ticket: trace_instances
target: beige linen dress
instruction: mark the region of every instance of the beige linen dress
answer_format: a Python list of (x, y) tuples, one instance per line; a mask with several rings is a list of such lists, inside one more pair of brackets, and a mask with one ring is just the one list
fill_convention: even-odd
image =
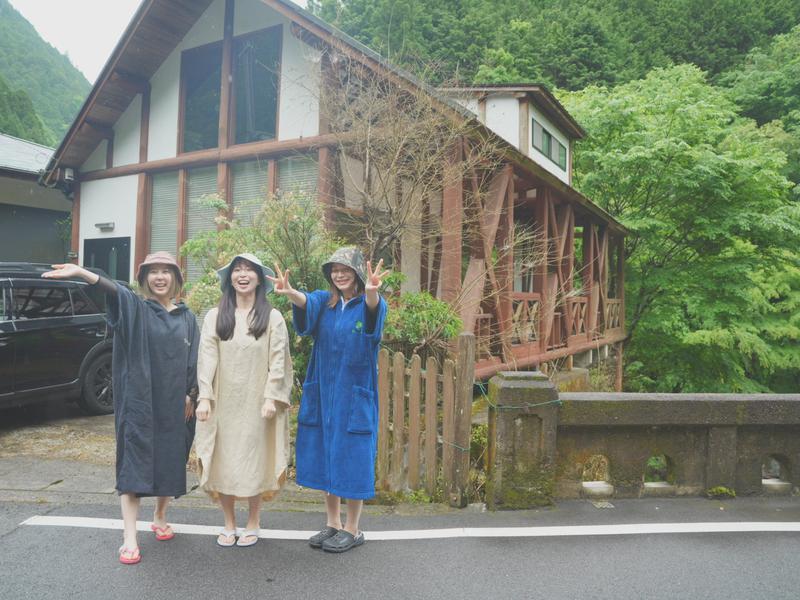
[[(248, 331), (247, 316), (237, 311), (234, 333), (230, 340), (221, 341), (216, 332), (217, 307), (205, 316), (200, 344), (198, 364), (199, 398), (211, 400), (210, 418), (204, 422), (198, 421), (195, 441), (201, 488), (216, 499), (220, 493), (245, 498), (260, 495), (265, 499), (272, 499), (285, 482), (289, 448), (288, 411), (293, 378), (287, 330), (283, 316), (275, 308), (271, 311), (268, 329), (257, 341)], [(272, 399), (276, 407), (275, 416), (267, 420), (261, 416), (261, 407), (266, 399)]]

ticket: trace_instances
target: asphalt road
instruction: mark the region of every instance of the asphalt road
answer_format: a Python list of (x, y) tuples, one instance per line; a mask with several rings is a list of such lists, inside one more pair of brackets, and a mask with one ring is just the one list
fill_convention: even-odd
[[(143, 562), (133, 567), (118, 564), (115, 552), (121, 540), (120, 531), (85, 528), (18, 525), (33, 515), (58, 515), (120, 518), (116, 507), (74, 504), (64, 505), (0, 502), (0, 599), (212, 598), (443, 598), (654, 599), (699, 598), (720, 599), (797, 598), (800, 593), (800, 533), (713, 533), (515, 538), (475, 538), (374, 541), (341, 556), (313, 550), (301, 541), (262, 539), (254, 548), (217, 548), (211, 535), (178, 534), (171, 542), (156, 542), (151, 534), (139, 533)], [(505, 513), (457, 513), (433, 516), (368, 516), (363, 524), (367, 531), (469, 527), (537, 527), (590, 524), (761, 521), (800, 522), (800, 501), (789, 499), (740, 499), (726, 503), (694, 499), (615, 501), (613, 509), (597, 509), (587, 501), (564, 502), (551, 509)], [(262, 528), (312, 530), (321, 526), (321, 513), (265, 513)], [(169, 515), (173, 522), (218, 526), (220, 517), (216, 510), (180, 508), (179, 501)], [(141, 517), (147, 518), (148, 508), (143, 508)]]

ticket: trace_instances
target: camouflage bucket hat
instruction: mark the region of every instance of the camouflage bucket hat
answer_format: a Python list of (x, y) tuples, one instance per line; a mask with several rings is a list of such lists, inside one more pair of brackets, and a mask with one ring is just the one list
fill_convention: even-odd
[(217, 270), (217, 275), (220, 281), (220, 287), (224, 293), (226, 287), (230, 285), (230, 280), (231, 272), (235, 263), (239, 259), (245, 259), (257, 267), (261, 272), (263, 276), (265, 294), (269, 293), (273, 290), (274, 286), (272, 282), (266, 277), (274, 277), (275, 273), (272, 269), (264, 265), (260, 259), (251, 253), (242, 253), (237, 255), (225, 266)]
[(342, 264), (351, 268), (355, 271), (357, 277), (363, 286), (366, 282), (365, 261), (363, 254), (357, 247), (344, 247), (336, 250), (327, 261), (322, 266), (322, 270), (329, 283), (333, 285), (331, 277), (331, 270), (334, 263)]

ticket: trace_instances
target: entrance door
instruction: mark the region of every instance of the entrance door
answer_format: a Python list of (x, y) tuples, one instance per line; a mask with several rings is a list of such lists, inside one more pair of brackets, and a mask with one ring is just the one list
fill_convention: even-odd
[(84, 240), (84, 252), (83, 267), (93, 267), (101, 269), (113, 279), (121, 280), (126, 282), (130, 281), (130, 237), (120, 237), (116, 238), (108, 238), (88, 239)]

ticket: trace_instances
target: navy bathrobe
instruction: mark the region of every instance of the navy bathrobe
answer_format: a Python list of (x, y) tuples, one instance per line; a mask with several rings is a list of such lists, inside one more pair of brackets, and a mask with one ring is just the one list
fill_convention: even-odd
[(322, 490), (346, 499), (369, 499), (375, 494), (374, 470), (377, 445), (378, 400), (377, 377), (377, 355), (387, 308), (383, 298), (371, 317), (363, 295), (329, 309), (327, 305), (331, 292), (319, 290), (308, 294), (305, 309), (293, 308), (294, 327), (299, 335), (311, 335), (314, 340), (311, 358), (303, 387), (298, 419), (296, 446), (297, 483), (302, 486)]
[(114, 331), (112, 369), (117, 451), (116, 473), (117, 477), (116, 488), (119, 493), (130, 493), (140, 496), (180, 496), (186, 494), (186, 464), (194, 436), (194, 418), (187, 423), (184, 416), (185, 398), (196, 386), (196, 370), (199, 334), (195, 316), (185, 305), (179, 304), (170, 313), (154, 300), (142, 300), (126, 287), (116, 284), (117, 294), (107, 294), (108, 322)]

